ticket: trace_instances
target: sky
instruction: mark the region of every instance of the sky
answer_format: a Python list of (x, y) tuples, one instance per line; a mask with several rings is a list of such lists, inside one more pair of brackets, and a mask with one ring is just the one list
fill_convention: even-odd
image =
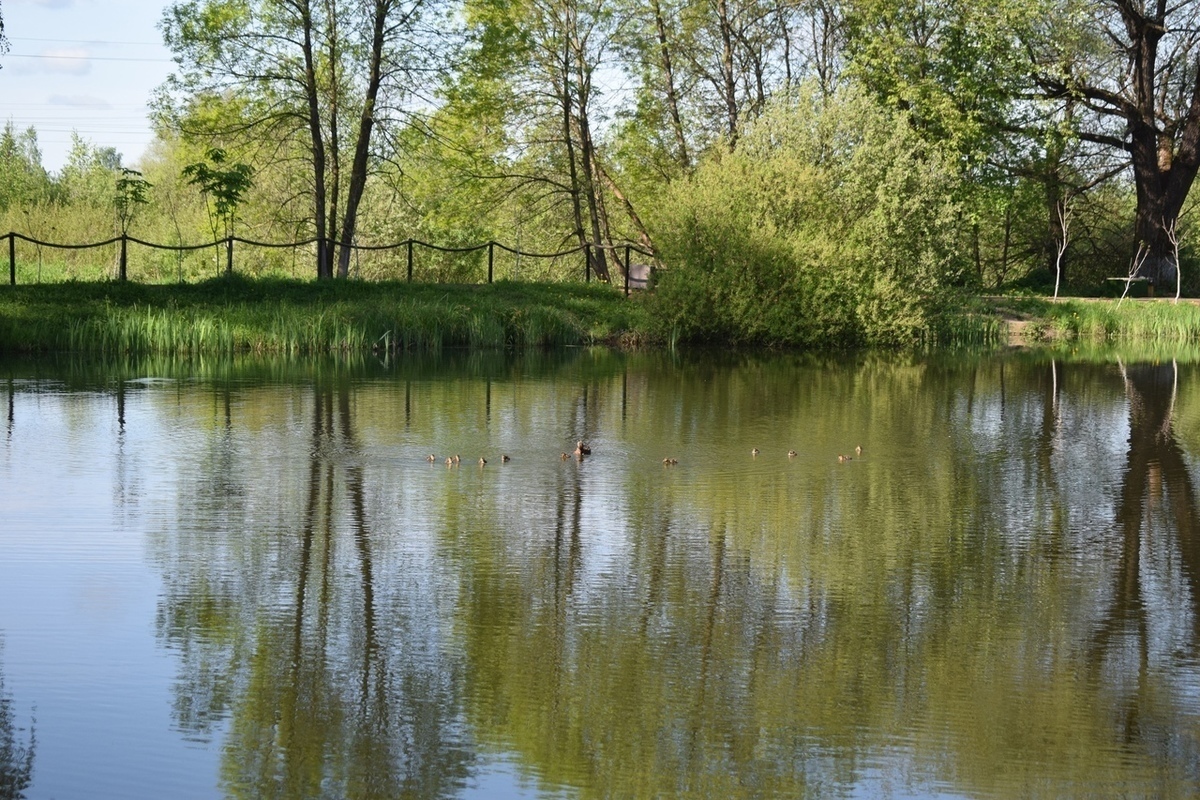
[(43, 153), (43, 165), (52, 172), (60, 169), (65, 161), (73, 130), (95, 145), (115, 147), (123, 156), (123, 163), (135, 167), (152, 138), (146, 108), (153, 89), (164, 81), (174, 66), (157, 26), (168, 0), (0, 0), (9, 52), (0, 57), (0, 110), (4, 123), (11, 119), (20, 131), (33, 124)]

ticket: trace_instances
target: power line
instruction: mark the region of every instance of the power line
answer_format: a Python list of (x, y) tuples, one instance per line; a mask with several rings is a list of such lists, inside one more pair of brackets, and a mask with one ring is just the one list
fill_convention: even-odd
[(139, 58), (115, 57), (105, 57), (86, 54), (29, 54), (9, 53), (4, 58), (19, 58), (57, 60), (88, 61), (129, 62), (154, 63), (174, 63), (173, 59)]
[(80, 44), (88, 44), (100, 46), (113, 45), (152, 46), (163, 46), (162, 42), (117, 41), (107, 40), (87, 40), (12, 36), (8, 39), (13, 42), (38, 42), (57, 43)]

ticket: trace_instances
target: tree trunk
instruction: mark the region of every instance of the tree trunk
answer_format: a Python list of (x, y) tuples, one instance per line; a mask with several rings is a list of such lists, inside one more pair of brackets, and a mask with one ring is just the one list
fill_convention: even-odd
[(329, 27), (328, 36), (329, 64), (329, 106), (327, 110), (329, 122), (329, 153), (328, 164), (330, 173), (329, 180), (328, 221), (327, 225), (329, 244), (328, 260), (331, 275), (333, 267), (333, 243), (339, 239), (338, 229), (341, 182), (341, 164), (339, 118), (341, 112), (339, 88), (340, 84), (338, 45), (337, 7), (335, 2), (328, 0), (326, 7)]
[(563, 115), (562, 119), (564, 142), (566, 150), (571, 202), (575, 227), (575, 236), (580, 247), (586, 247), (587, 237), (583, 223), (580, 185), (575, 152), (571, 110), (570, 67), (570, 43), (565, 41), (563, 49), (561, 102)]
[(584, 180), (584, 188), (589, 212), (592, 240), (596, 247), (591, 248), (592, 268), (597, 277), (606, 282), (610, 280), (607, 262), (606, 251), (599, 246), (606, 243), (602, 235), (601, 228), (599, 201), (594, 180), (595, 170), (594, 166), (595, 158), (594, 144), (591, 134), (589, 121), (586, 111), (587, 92), (579, 92), (579, 112), (578, 123), (580, 131), (580, 148), (582, 159), (582, 173)]
[(678, 150), (678, 161), (685, 170), (690, 168), (691, 161), (680, 115), (671, 55), (667, 37), (665, 22), (659, 0), (653, 0), (653, 9), (661, 59), (661, 65), (663, 70), (667, 105)]
[(357, 214), (366, 184), (370, 140), (373, 129), (375, 108), (382, 79), (382, 58), (385, 36), (385, 24), (391, 4), (388, 0), (376, 0), (375, 4), (367, 90), (360, 118), (358, 135), (352, 165), (338, 262), (338, 275), (345, 278), (348, 274), (351, 251), (356, 230)]
[(733, 28), (729, 13), (727, 0), (718, 0), (717, 5), (719, 27), (722, 45), (721, 64), (723, 87), (723, 99), (726, 107), (728, 144), (731, 151), (735, 148), (738, 136), (738, 114), (736, 90), (736, 77), (734, 73), (733, 52)]
[(315, 234), (317, 241), (317, 279), (332, 278), (332, 264), (326, 226), (326, 188), (325, 184), (326, 158), (320, 113), (312, 39), (313, 23), (311, 8), (308, 0), (301, 0), (297, 7), (300, 12), (302, 25), (302, 51), (305, 65), (304, 88), (308, 109), (308, 122), (311, 140)]

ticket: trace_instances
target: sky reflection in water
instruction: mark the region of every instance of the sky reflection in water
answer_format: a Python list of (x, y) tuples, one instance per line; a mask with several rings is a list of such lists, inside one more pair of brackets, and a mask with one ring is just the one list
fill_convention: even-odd
[[(398, 362), (8, 363), (0, 374), (6, 425), (0, 445), (0, 703), (0, 742), (25, 743), (37, 717), (31, 797), (691, 797), (1108, 795), (1186, 797), (1200, 791), (1200, 556), (1194, 455), (1200, 445), (1200, 385), (1195, 364), (1037, 355), (821, 358), (633, 355), (580, 351), (543, 356), (458, 355)], [(592, 443), (592, 457), (561, 459), (580, 438)]]

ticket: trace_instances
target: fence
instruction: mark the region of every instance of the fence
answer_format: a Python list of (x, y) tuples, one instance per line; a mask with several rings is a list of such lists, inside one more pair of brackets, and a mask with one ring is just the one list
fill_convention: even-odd
[[(381, 245), (349, 245), (350, 250), (357, 253), (390, 251), (402, 249), (406, 250), (406, 280), (413, 282), (414, 248), (419, 247), (446, 254), (470, 254), (487, 250), (487, 283), (493, 283), (496, 251), (508, 252), (518, 258), (543, 259), (560, 259), (583, 252), (585, 283), (592, 280), (593, 251), (610, 251), (623, 272), (625, 295), (629, 294), (631, 288), (646, 288), (654, 265), (632, 265), (632, 255), (636, 253), (653, 260), (654, 253), (633, 244), (598, 244), (589, 242), (564, 250), (552, 253), (525, 252), (494, 241), (463, 247), (446, 247), (410, 238), (400, 243)], [(7, 234), (8, 242), (10, 285), (17, 284), (16, 243), (18, 239), (36, 246), (64, 250), (82, 250), (119, 245), (118, 280), (127, 281), (128, 252), (130, 243), (153, 249), (181, 253), (225, 246), (225, 274), (234, 273), (234, 244), (239, 243), (253, 247), (272, 249), (295, 249), (314, 245), (321, 241), (315, 238), (288, 243), (269, 243), (233, 236), (207, 243), (194, 245), (165, 245), (146, 241), (126, 235), (88, 244), (67, 244), (44, 241), (12, 231)], [(332, 240), (325, 240), (331, 254), (338, 243)]]

